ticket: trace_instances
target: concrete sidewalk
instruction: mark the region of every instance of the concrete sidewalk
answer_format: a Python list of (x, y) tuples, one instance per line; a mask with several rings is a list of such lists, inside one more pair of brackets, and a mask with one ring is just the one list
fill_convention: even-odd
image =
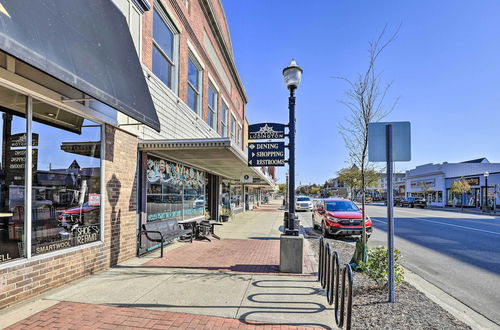
[[(12, 325), (18, 329), (35, 324), (47, 328), (60, 324), (77, 328), (81, 325), (90, 328), (105, 326), (109, 328), (136, 327), (170, 328), (176, 326), (183, 328), (192, 327), (194, 320), (198, 320), (196, 328), (210, 328), (207, 324), (213, 324), (213, 328), (227, 327), (274, 326), (279, 325), (283, 328), (307, 327), (328, 328), (334, 324), (333, 312), (328, 306), (323, 292), (313, 275), (288, 275), (277, 273), (279, 262), (279, 228), (282, 224), (283, 213), (277, 210), (278, 205), (272, 204), (261, 209), (237, 215), (229, 222), (216, 227), (216, 233), (223, 239), (210, 242), (176, 243), (169, 245), (164, 257), (160, 260), (158, 251), (143, 258), (135, 258), (108, 270), (75, 282), (18, 306), (0, 312), (0, 328)], [(103, 313), (121, 313), (135, 315), (133, 320), (125, 318), (100, 319)], [(69, 303), (74, 313), (57, 312)], [(151, 311), (155, 311), (161, 320), (155, 323)], [(312, 260), (305, 267), (312, 272)], [(83, 319), (93, 321), (85, 323)]]

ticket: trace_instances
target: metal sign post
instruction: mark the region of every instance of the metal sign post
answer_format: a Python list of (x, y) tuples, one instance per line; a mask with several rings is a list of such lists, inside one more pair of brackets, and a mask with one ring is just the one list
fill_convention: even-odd
[(368, 147), (369, 161), (374, 162), (386, 162), (387, 174), (387, 212), (388, 228), (387, 232), (388, 266), (388, 302), (395, 302), (395, 271), (394, 248), (394, 219), (393, 210), (394, 200), (393, 163), (396, 161), (411, 161), (411, 145), (410, 122), (382, 122), (380, 123), (370, 123), (368, 129)]
[(386, 164), (387, 171), (387, 202), (388, 236), (388, 302), (395, 302), (395, 296), (394, 291), (395, 283), (394, 276), (395, 278), (394, 269), (394, 227), (393, 206), (394, 202), (393, 193), (393, 172), (392, 137), (392, 125), (388, 124), (386, 127), (386, 155), (387, 165)]

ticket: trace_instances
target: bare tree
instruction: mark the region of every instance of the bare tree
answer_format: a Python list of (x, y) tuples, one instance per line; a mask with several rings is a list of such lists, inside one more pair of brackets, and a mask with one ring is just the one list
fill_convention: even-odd
[(386, 25), (377, 38), (369, 43), (368, 53), (369, 57), (368, 65), (364, 73), (360, 73), (354, 80), (343, 77), (337, 77), (346, 82), (349, 88), (345, 92), (346, 96), (345, 100), (340, 101), (347, 109), (349, 114), (345, 119), (345, 123), (339, 127), (342, 136), (346, 147), (349, 152), (350, 161), (361, 170), (362, 214), (362, 243), (365, 248), (367, 240), (366, 233), (365, 214), (366, 174), (368, 170), (373, 169), (373, 164), (368, 163), (368, 124), (372, 122), (376, 122), (387, 116), (396, 106), (398, 99), (394, 100), (391, 106), (386, 107), (386, 96), (393, 82), (383, 84), (381, 77), (381, 73), (377, 72), (376, 67), (377, 61), (384, 50), (396, 39), (399, 32), (400, 25), (390, 37), (386, 38), (387, 30)]

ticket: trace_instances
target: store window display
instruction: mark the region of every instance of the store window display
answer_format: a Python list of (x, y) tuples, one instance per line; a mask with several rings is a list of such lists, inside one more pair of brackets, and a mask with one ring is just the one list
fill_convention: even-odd
[(176, 219), (179, 221), (185, 219), (189, 219), (203, 216), (205, 211), (205, 188), (206, 184), (205, 173), (190, 167), (168, 161), (148, 154), (147, 159), (146, 179), (147, 217), (147, 222), (168, 219)]

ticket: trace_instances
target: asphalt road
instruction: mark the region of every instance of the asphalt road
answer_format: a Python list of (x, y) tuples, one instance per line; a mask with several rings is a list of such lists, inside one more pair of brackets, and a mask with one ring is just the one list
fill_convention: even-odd
[[(394, 207), (395, 223), (395, 247), (401, 250), (403, 258), (402, 264), (412, 271), (496, 323), (500, 325), (500, 217), (466, 214), (439, 210), (415, 209)], [(365, 209), (374, 222), (374, 231), (369, 242), (370, 246), (387, 245), (387, 223), (386, 214), (387, 210), (385, 206), (368, 205)]]

